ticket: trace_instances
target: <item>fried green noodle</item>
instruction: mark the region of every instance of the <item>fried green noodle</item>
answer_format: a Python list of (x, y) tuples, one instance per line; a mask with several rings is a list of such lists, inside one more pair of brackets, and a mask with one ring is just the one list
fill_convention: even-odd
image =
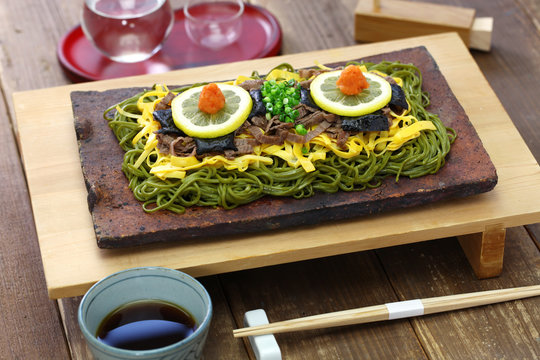
[[(316, 171), (306, 173), (302, 167), (294, 168), (278, 157), (273, 157), (273, 164), (267, 165), (250, 166), (246, 171), (228, 170), (224, 168), (206, 167), (188, 172), (185, 178), (180, 180), (162, 180), (150, 173), (150, 168), (146, 162), (137, 168), (134, 165), (142, 152), (145, 144), (144, 139), (133, 145), (132, 140), (141, 128), (136, 119), (114, 111), (117, 105), (127, 113), (138, 114), (137, 101), (142, 94), (138, 94), (106, 110), (104, 114), (125, 153), (122, 169), (129, 181), (129, 186), (137, 200), (141, 201), (145, 211), (152, 212), (165, 209), (182, 214), (188, 206), (218, 206), (229, 209), (251, 202), (267, 195), (292, 197), (299, 199), (312, 196), (317, 192), (334, 193), (338, 191), (359, 191), (380, 186), (385, 177), (393, 176), (397, 182), (401, 176), (416, 178), (430, 174), (434, 174), (445, 164), (445, 159), (456, 136), (454, 129), (445, 127), (437, 115), (428, 112), (426, 108), (429, 104), (428, 94), (422, 91), (422, 77), (418, 68), (413, 65), (386, 61), (378, 64), (363, 63), (370, 70), (377, 70), (394, 77), (403, 79), (403, 88), (410, 106), (410, 114), (418, 120), (429, 120), (437, 127), (435, 131), (422, 131), (420, 136), (406, 143), (396, 151), (375, 151), (369, 154), (364, 152), (350, 159), (342, 158), (331, 152), (327, 153), (326, 159), (315, 162)], [(190, 86), (171, 90), (175, 92), (183, 92)], [(279, 68), (293, 69), (289, 64), (283, 64)], [(254, 72), (251, 77), (258, 78), (258, 74)]]

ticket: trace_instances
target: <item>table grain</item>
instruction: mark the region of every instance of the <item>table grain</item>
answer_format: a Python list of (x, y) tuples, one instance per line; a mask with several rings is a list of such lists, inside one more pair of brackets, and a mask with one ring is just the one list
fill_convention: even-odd
[[(205, 353), (205, 359), (245, 359), (254, 358), (245, 340), (232, 338), (232, 329), (241, 326), (244, 311), (263, 307), (272, 321), (400, 300), (536, 284), (540, 283), (540, 223), (508, 229), (507, 233), (503, 274), (495, 279), (477, 280), (455, 238), (443, 239), (201, 278), (212, 295), (216, 311)], [(69, 84), (56, 59), (56, 46), (61, 36), (77, 23), (82, 1), (51, 0), (46, 2), (19, 0), (0, 3), (0, 196), (0, 359), (86, 359), (91, 357), (76, 324), (76, 312), (80, 297), (53, 301), (48, 298), (24, 171), (18, 149), (12, 96), (14, 92)], [(454, 312), (366, 325), (276, 335), (285, 359), (503, 359), (531, 359), (540, 357), (540, 299), (534, 298)], [(540, 5), (537, 0), (431, 0), (428, 2), (475, 7), (479, 16), (494, 16), (492, 50), (487, 53), (472, 50), (473, 56), (535, 157), (540, 160), (540, 102), (536, 99), (540, 89)], [(282, 53), (286, 54), (353, 45), (353, 13), (357, 1), (257, 0), (251, 2), (265, 7), (278, 17), (283, 31)], [(182, 7), (183, 1), (172, 1), (174, 8)]]

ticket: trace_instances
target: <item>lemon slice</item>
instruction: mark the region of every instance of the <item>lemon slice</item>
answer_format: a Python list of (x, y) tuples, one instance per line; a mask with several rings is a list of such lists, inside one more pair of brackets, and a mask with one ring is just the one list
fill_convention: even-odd
[(366, 72), (363, 73), (370, 86), (357, 95), (344, 95), (337, 86), (336, 82), (341, 74), (341, 70), (323, 73), (314, 78), (310, 86), (311, 95), (316, 104), (324, 110), (338, 115), (347, 116), (359, 116), (375, 112), (389, 103), (392, 95), (391, 85), (386, 80), (379, 76)]
[(225, 98), (225, 106), (215, 114), (209, 114), (199, 110), (198, 105), (199, 97), (203, 87), (192, 88), (185, 91), (174, 98), (171, 104), (173, 120), (176, 126), (189, 136), (200, 138), (213, 138), (226, 135), (234, 131), (241, 126), (251, 112), (252, 106), (252, 100), (250, 94), (241, 87), (227, 84), (217, 84)]

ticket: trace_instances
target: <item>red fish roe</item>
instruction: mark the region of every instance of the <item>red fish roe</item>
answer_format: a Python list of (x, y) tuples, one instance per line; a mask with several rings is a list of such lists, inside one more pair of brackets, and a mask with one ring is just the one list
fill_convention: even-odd
[(362, 92), (362, 90), (366, 89), (370, 86), (366, 79), (359, 67), (354, 65), (349, 65), (342, 71), (340, 76), (336, 83), (341, 92), (346, 95), (356, 95)]
[(204, 86), (199, 97), (198, 108), (202, 111), (209, 114), (215, 114), (225, 106), (225, 98), (219, 87), (215, 83), (211, 83)]

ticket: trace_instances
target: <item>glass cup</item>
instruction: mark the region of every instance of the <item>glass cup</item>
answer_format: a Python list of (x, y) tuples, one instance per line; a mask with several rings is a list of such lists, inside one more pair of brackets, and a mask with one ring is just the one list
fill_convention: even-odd
[(82, 11), (81, 22), (82, 28), (85, 35), (99, 51), (109, 58), (117, 62), (130, 63), (143, 61), (149, 58), (159, 50), (169, 34), (174, 24), (174, 13), (168, 0), (86, 0)]
[(196, 44), (210, 49), (219, 50), (235, 42), (239, 37), (242, 31), (242, 15), (244, 11), (244, 3), (240, 0), (189, 0), (184, 7), (185, 21), (185, 26), (188, 37)]
[[(204, 287), (194, 278), (180, 271), (161, 267), (142, 267), (124, 270), (111, 275), (101, 280), (89, 289), (81, 301), (78, 311), (78, 320), (80, 328), (94, 357), (102, 360), (123, 359), (156, 360), (160, 359), (189, 360), (200, 359), (210, 326), (213, 311), (210, 296)], [(194, 331), (184, 339), (166, 346), (145, 350), (128, 350), (110, 345), (98, 339), (97, 334), (104, 320), (110, 318), (110, 314), (130, 304), (145, 302), (153, 301), (172, 304), (184, 310), (194, 319), (196, 325)], [(136, 339), (148, 339), (164, 330), (153, 327), (148, 334), (135, 333)], [(125, 324), (126, 329), (133, 331), (140, 323)]]

